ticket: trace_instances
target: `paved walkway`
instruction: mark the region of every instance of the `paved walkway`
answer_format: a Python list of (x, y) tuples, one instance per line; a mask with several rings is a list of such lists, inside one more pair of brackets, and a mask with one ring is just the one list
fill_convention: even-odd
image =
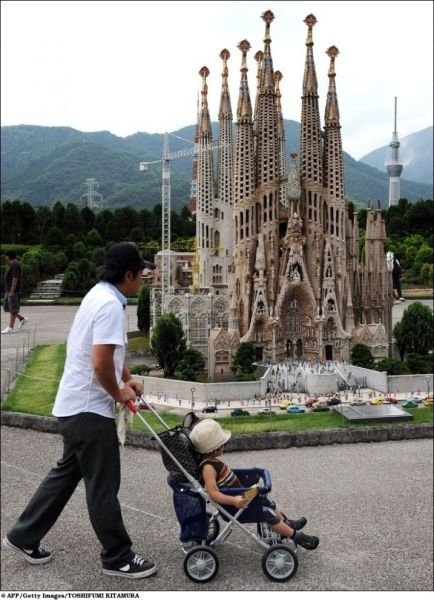
[[(270, 469), (273, 481), (273, 497), (294, 516), (305, 515), (309, 520), (308, 531), (320, 535), (321, 543), (316, 552), (299, 551), (300, 566), (297, 575), (287, 584), (273, 583), (263, 575), (261, 567), (262, 548), (236, 530), (218, 551), (220, 570), (215, 580), (199, 588), (187, 579), (183, 572), (183, 559), (178, 540), (179, 528), (176, 520), (163, 466), (158, 452), (128, 447), (123, 452), (121, 499), (125, 521), (137, 550), (156, 561), (160, 570), (155, 577), (137, 582), (102, 576), (99, 560), (99, 546), (88, 521), (83, 486), (79, 486), (58, 522), (44, 540), (44, 544), (54, 552), (55, 558), (50, 564), (36, 567), (22, 561), (12, 553), (2, 552), (1, 571), (1, 589), (12, 591), (120, 591), (147, 592), (169, 590), (200, 591), (202, 595), (208, 591), (281, 591), (432, 590), (432, 543), (433, 517), (432, 513), (433, 453), (432, 439), (379, 443), (297, 448), (230, 453), (230, 463), (236, 466), (260, 466)], [(26, 504), (39, 482), (61, 453), (60, 436), (29, 430), (1, 427), (1, 536), (10, 527)], [(77, 307), (28, 306), (22, 311), (29, 319), (28, 330), (2, 337), (2, 363), (5, 351), (16, 353), (26, 339), (34, 338), (35, 344), (64, 342)], [(135, 306), (127, 307), (130, 331), (136, 328)], [(2, 329), (6, 322), (2, 313)]]
[[(217, 577), (209, 584), (195, 585), (183, 573), (183, 557), (178, 539), (179, 528), (160, 455), (154, 451), (125, 447), (122, 456), (122, 481), (120, 496), (124, 520), (136, 550), (155, 561), (159, 569), (155, 577), (136, 581), (104, 576), (101, 571), (98, 542), (89, 523), (83, 485), (79, 486), (56, 524), (43, 541), (43, 546), (54, 552), (54, 560), (43, 566), (30, 565), (12, 552), (2, 551), (1, 572), (1, 589), (11, 591), (93, 591), (144, 592), (142, 599), (150, 598), (151, 593), (171, 590), (201, 593), (201, 598), (209, 591), (235, 592), (230, 597), (239, 597), (239, 591), (287, 592), (308, 591), (414, 591), (432, 590), (433, 572), (432, 556), (433, 540), (432, 492), (433, 486), (433, 440), (422, 439), (369, 444), (360, 444), (230, 453), (228, 457), (232, 465), (240, 467), (260, 466), (269, 469), (273, 483), (272, 497), (293, 516), (306, 516), (308, 523), (306, 530), (320, 536), (320, 547), (312, 553), (299, 548), (299, 569), (293, 580), (282, 584), (272, 582), (263, 574), (261, 566), (262, 548), (237, 528), (217, 551), (221, 567)], [(12, 525), (47, 471), (61, 454), (61, 439), (57, 435), (29, 430), (1, 427), (1, 536)]]

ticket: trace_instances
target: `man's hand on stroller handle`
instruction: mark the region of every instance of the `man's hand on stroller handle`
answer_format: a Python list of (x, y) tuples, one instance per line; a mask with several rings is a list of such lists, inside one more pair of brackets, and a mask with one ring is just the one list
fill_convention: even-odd
[(127, 400), (126, 404), (132, 413), (137, 413), (139, 409), (145, 410), (149, 409), (149, 407), (147, 403), (142, 396), (135, 398), (135, 401), (131, 400)]

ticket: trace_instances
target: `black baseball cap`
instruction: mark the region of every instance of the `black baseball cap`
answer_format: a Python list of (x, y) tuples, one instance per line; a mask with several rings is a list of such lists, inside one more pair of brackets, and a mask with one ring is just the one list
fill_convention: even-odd
[(134, 243), (128, 242), (120, 242), (112, 245), (106, 252), (104, 260), (104, 264), (106, 268), (116, 270), (135, 270), (141, 268), (155, 269), (155, 264), (143, 259), (138, 248)]

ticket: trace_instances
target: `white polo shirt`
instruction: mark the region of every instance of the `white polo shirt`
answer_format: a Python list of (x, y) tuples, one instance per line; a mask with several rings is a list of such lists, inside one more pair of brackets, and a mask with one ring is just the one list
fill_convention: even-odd
[(64, 371), (62, 376), (52, 412), (57, 417), (71, 416), (83, 412), (91, 412), (107, 417), (115, 417), (115, 401), (99, 383), (94, 373), (92, 357), (93, 345), (106, 344), (115, 344), (114, 359), (116, 378), (120, 384), (124, 365), (126, 342), (126, 324), (124, 307), (126, 303), (126, 299), (116, 287), (106, 282), (99, 282), (88, 293), (84, 298), (75, 316), (67, 341), (67, 353)]

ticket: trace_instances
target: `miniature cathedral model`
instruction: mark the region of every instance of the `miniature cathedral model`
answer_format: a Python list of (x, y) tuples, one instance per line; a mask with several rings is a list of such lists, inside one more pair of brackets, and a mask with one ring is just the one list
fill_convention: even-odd
[(303, 357), (308, 360), (349, 360), (352, 346), (357, 343), (367, 344), (376, 360), (389, 356), (391, 340), (392, 285), (384, 254), (385, 226), (380, 210), (368, 206), (363, 261), (359, 260), (359, 237), (356, 213), (349, 216), (344, 194), (344, 169), (335, 66), (338, 49), (333, 45), (326, 51), (329, 58), (328, 87), (323, 130), (320, 123), (319, 97), (313, 50), (313, 29), (317, 19), (311, 14), (304, 21), (307, 27), (306, 58), (303, 82), (299, 157), (294, 151), (286, 160), (281, 85), (282, 73), (273, 69), (270, 29), (275, 16), (269, 10), (261, 16), (265, 24), (264, 48), (256, 53), (256, 95), (252, 104), (248, 76), (248, 54), (252, 46), (246, 39), (239, 43), (241, 69), (235, 129), (228, 85), (230, 52), (222, 50), (222, 85), (218, 119), (219, 127), (217, 152), (212, 150), (212, 133), (208, 99), (208, 67), (201, 68), (202, 87), (196, 134), (198, 151), (194, 168), (197, 229), (196, 261), (198, 265), (196, 283), (187, 291), (173, 289), (164, 310), (176, 313), (183, 323), (188, 344), (202, 352), (207, 359), (209, 377), (216, 380), (225, 378), (230, 372), (231, 357), (241, 342), (251, 342), (255, 346), (257, 360), (273, 363)]

